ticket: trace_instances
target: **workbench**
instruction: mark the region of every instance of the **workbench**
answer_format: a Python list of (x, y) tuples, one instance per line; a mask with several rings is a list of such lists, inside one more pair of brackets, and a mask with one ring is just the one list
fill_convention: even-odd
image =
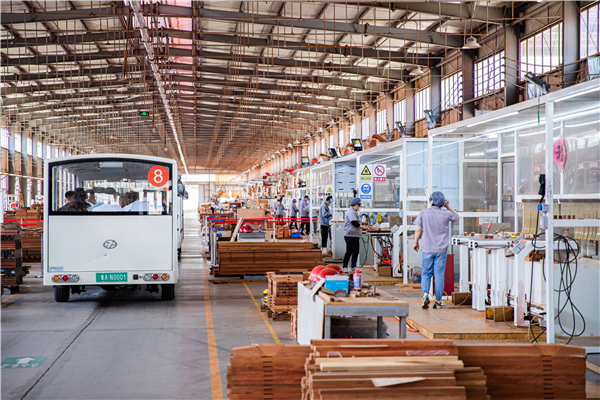
[(312, 339), (329, 339), (331, 335), (331, 317), (338, 316), (377, 317), (377, 338), (383, 338), (383, 317), (388, 316), (399, 317), (400, 338), (406, 338), (406, 321), (409, 311), (408, 303), (399, 299), (384, 291), (377, 289), (378, 297), (335, 297), (321, 292), (315, 295), (311, 295), (311, 287), (299, 281), (298, 286), (298, 340), (300, 344), (309, 344)]

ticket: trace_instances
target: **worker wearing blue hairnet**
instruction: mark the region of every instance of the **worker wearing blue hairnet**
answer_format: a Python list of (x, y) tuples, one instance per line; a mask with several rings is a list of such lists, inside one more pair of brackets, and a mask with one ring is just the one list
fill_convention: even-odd
[[(432, 193), (429, 200), (430, 204), (430, 208), (425, 209), (420, 212), (414, 223), (416, 227), (414, 250), (418, 252), (420, 248), (419, 243), (420, 239), (423, 238), (422, 247), (422, 273), (421, 277), (422, 295), (422, 308), (427, 309), (431, 299), (429, 294), (431, 286), (431, 278), (435, 274), (435, 302), (433, 308), (442, 308), (446, 306), (442, 301), (444, 290), (445, 273), (447, 254), (447, 250), (449, 243), (449, 221), (455, 222), (459, 219), (459, 215), (449, 204), (442, 192), (437, 191)], [(446, 210), (441, 209), (445, 206)]]

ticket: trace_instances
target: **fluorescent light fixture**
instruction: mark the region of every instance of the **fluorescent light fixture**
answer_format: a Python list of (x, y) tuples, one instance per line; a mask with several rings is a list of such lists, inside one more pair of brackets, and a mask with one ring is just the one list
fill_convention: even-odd
[(555, 103), (558, 103), (565, 100), (582, 95), (600, 90), (600, 86), (593, 88), (583, 91), (575, 93), (559, 99), (555, 100)]
[(516, 111), (505, 115), (501, 115), (493, 118), (482, 121), (472, 124), (467, 125), (466, 128), (474, 127), (475, 126), (485, 123), (489, 122), (506, 117), (507, 117), (518, 114)]

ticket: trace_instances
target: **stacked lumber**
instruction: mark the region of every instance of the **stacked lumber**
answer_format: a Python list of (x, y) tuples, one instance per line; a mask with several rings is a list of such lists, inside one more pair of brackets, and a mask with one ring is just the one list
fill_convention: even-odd
[(451, 341), (439, 340), (324, 339), (312, 341), (312, 346), (288, 345), (258, 345), (234, 349), (227, 375), (231, 399), (299, 399), (308, 400), (409, 399), (481, 400), (516, 399), (583, 399), (586, 395), (585, 389), (586, 357), (584, 348), (552, 344), (455, 344)]
[(211, 270), (214, 276), (230, 276), (250, 274), (265, 274), (271, 271), (279, 271), (283, 269), (297, 269), (306, 271), (322, 263), (322, 255), (320, 250), (312, 248), (314, 244), (303, 242), (219, 242), (217, 250), (217, 266)]
[(227, 371), (228, 400), (252, 400), (256, 399), (299, 400), (301, 396), (301, 381), (305, 374), (304, 369), (304, 363), (311, 350), (310, 346), (290, 345), (252, 345), (233, 349)]
[(291, 312), (291, 337), (295, 339), (299, 338), (298, 337), (298, 308), (294, 308)]
[(405, 398), (416, 399), (431, 399), (429, 398), (488, 400), (485, 375), (481, 368), (464, 368), (458, 357), (458, 350), (451, 341), (439, 340), (430, 341), (412, 340), (326, 340), (312, 340), (312, 352), (306, 363), (307, 376), (303, 380), (303, 400), (310, 400), (391, 399)]
[(281, 239), (290, 238), (291, 236), (290, 229), (289, 225), (285, 224), (279, 224), (281, 225), (276, 225), (275, 230), (276, 228), (276, 237), (277, 239)]
[(515, 400), (524, 399), (586, 399), (585, 385), (586, 355), (584, 348), (555, 344), (457, 344), (459, 358), (468, 366), (477, 366), (483, 369), (487, 378), (488, 392), (494, 400), (510, 399)]
[(17, 223), (3, 223), (0, 230), (1, 278), (1, 282), (2, 288), (6, 287), (10, 288), (11, 292), (18, 292), (20, 283), (23, 283), (23, 277), (29, 270), (22, 268), (22, 255), (20, 230)]
[(272, 272), (267, 272), (268, 284), (268, 290), (267, 305), (269, 309), (275, 313), (284, 312), (289, 312), (292, 310), (297, 308), (298, 300), (298, 296), (297, 283), (303, 281), (303, 273)]

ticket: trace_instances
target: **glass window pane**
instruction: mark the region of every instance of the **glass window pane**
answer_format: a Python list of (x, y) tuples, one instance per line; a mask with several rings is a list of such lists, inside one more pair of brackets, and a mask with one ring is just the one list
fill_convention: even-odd
[[(62, 163), (51, 166), (50, 183), (50, 195), (51, 213), (81, 212), (88, 213), (114, 213), (130, 215), (167, 215), (172, 213), (172, 176), (171, 165), (147, 161), (115, 159), (101, 159), (78, 162)], [(81, 211), (74, 210), (66, 202), (65, 196), (67, 188), (71, 189), (75, 186), (82, 189), (80, 202), (82, 206)], [(66, 179), (72, 184), (60, 186), (60, 179)], [(151, 183), (149, 175), (156, 177)]]
[(589, 9), (588, 26), (589, 31), (588, 38), (588, 56), (595, 55), (600, 51), (599, 42), (599, 6), (596, 6)]

